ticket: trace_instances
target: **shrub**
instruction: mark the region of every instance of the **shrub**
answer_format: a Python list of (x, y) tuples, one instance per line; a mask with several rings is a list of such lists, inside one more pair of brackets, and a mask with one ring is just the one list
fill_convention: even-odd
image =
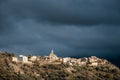
[(113, 74), (108, 73), (107, 72), (105, 77), (110, 78), (108, 79), (113, 79)]

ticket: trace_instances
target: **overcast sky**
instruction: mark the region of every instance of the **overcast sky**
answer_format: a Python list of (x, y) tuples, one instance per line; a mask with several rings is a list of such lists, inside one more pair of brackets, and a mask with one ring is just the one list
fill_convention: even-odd
[(0, 0), (0, 50), (3, 51), (14, 52), (12, 53), (21, 54), (44, 55), (48, 55), (51, 49), (55, 51), (58, 56), (68, 56), (77, 57), (90, 56), (94, 55), (100, 57), (105, 58), (118, 65), (120, 65), (118, 61), (116, 60), (120, 60), (120, 7), (120, 0)]

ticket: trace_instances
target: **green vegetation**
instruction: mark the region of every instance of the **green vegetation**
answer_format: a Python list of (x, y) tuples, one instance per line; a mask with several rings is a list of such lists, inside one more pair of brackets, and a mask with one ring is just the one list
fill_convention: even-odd
[(118, 68), (115, 66), (111, 64), (102, 65), (96, 66), (98, 67), (81, 66), (70, 66), (67, 64), (50, 64), (40, 65), (40, 63), (38, 62), (34, 62), (34, 64), (26, 64), (13, 62), (11, 61), (11, 57), (15, 55), (14, 54), (4, 53), (0, 53), (0, 80), (120, 80), (120, 72), (119, 68)]

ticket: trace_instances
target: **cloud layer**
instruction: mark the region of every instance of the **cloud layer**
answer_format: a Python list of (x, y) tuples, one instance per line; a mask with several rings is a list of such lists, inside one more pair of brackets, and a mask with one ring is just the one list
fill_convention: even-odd
[(1, 0), (0, 3), (0, 50), (14, 52), (18, 54), (22, 53), (26, 54), (41, 55), (48, 55), (50, 50), (53, 49), (56, 51), (57, 55), (62, 56), (73, 56), (78, 57), (95, 55), (101, 57), (106, 58), (119, 65), (119, 64), (120, 63), (115, 61), (119, 60), (120, 53), (120, 36), (119, 38), (120, 32), (120, 5), (119, 7), (120, 0), (67, 0), (17, 0)]

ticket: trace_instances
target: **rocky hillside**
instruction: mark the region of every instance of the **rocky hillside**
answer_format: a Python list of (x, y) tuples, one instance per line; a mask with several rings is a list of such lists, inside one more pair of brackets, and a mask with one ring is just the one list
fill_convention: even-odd
[(11, 58), (15, 55), (14, 54), (10, 54), (6, 52), (7, 53), (0, 53), (0, 80), (120, 80), (120, 69), (118, 68), (114, 65), (109, 62), (108, 63), (104, 65), (94, 66), (95, 67), (91, 66), (80, 66), (74, 65), (76, 66), (71, 66), (67, 64), (62, 63), (58, 63), (54, 62), (50, 64), (45, 64), (43, 65), (42, 66), (40, 62), (36, 61), (32, 64), (27, 64), (19, 62), (20, 63), (12, 62)]

